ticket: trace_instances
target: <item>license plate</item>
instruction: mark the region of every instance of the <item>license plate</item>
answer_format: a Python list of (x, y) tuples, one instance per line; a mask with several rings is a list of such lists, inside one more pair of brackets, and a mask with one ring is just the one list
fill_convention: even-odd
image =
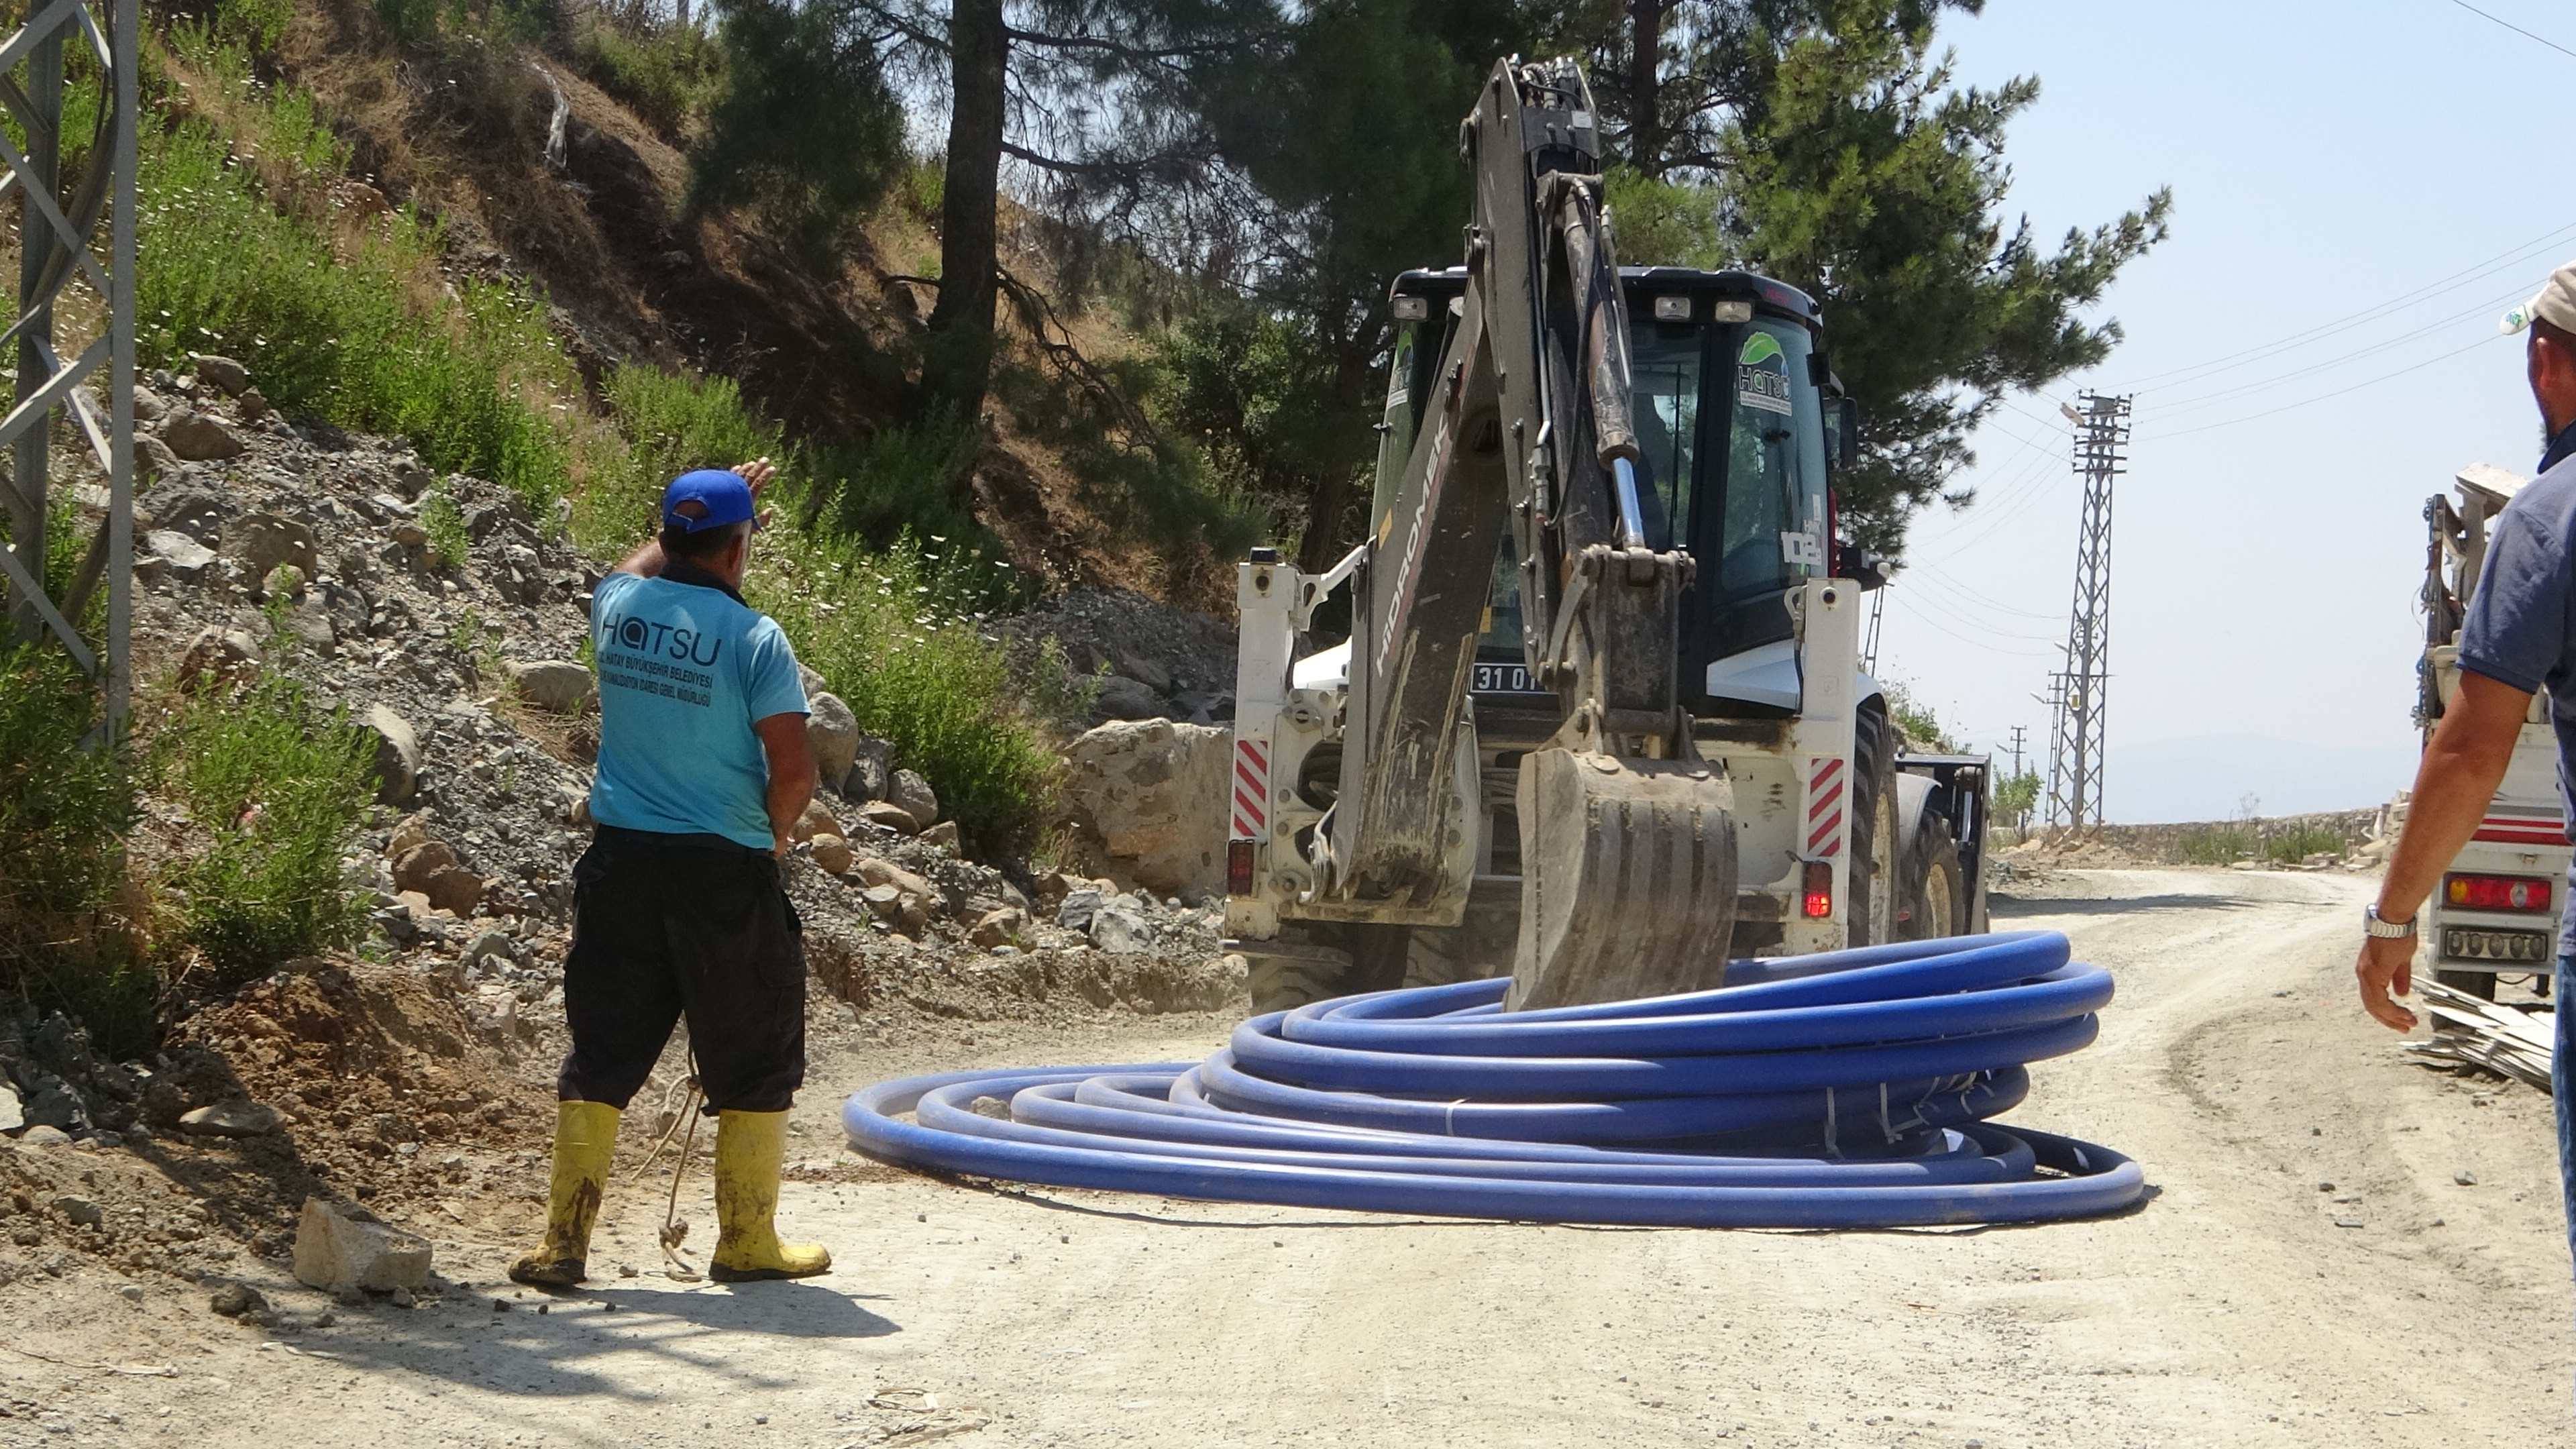
[(2489, 930), (2452, 927), (2443, 930), (2442, 953), (2445, 958), (2466, 961), (2498, 961), (2536, 964), (2551, 959), (2551, 938), (2547, 933), (2532, 931)]
[(1495, 664), (1479, 663), (1474, 666), (1471, 689), (1477, 692), (1497, 692), (1534, 693), (1528, 668), (1522, 664)]

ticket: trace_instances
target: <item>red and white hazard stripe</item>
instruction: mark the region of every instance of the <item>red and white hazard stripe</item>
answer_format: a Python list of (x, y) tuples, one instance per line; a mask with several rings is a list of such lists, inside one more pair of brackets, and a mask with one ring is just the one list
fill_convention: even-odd
[(1256, 840), (1266, 835), (1269, 768), (1267, 741), (1252, 737), (1238, 737), (1235, 751), (1231, 839)]
[(2491, 807), (2472, 838), (2482, 842), (2545, 846), (2564, 846), (2571, 843), (2571, 838), (2557, 811), (2520, 810), (2509, 807)]
[(1814, 859), (1827, 859), (1840, 855), (1843, 844), (1843, 824), (1846, 811), (1846, 761), (1837, 757), (1809, 757), (1806, 772), (1806, 840), (1804, 856)]

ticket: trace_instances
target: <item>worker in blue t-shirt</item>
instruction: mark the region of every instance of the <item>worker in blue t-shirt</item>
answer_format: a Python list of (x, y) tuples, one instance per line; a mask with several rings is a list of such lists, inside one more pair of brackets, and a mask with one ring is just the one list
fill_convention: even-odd
[(789, 1107), (804, 1075), (804, 964), (800, 922), (781, 885), (780, 861), (817, 782), (806, 734), (808, 707), (791, 647), (780, 627), (740, 596), (761, 491), (776, 471), (766, 458), (734, 469), (687, 472), (664, 491), (661, 530), (596, 588), (591, 605), (591, 634), (600, 686), (600, 746), (590, 800), (596, 837), (575, 867), (576, 917), (563, 988), (572, 1048), (562, 1067), (547, 1222), (542, 1244), (508, 1270), (513, 1280), (546, 1288), (580, 1284), (622, 1110), (658, 1061), (675, 1023), (684, 1016), (706, 1111), (718, 1117), (714, 1169), (720, 1233), (708, 1271), (718, 1282), (797, 1277), (826, 1271), (831, 1257), (822, 1246), (781, 1244), (774, 1226)]
[[(2508, 318), (2508, 326), (2528, 327), (2527, 376), (2547, 440), (2537, 475), (2499, 513), (2458, 641), (2458, 689), (2424, 750), (2402, 833), (2375, 903), (2366, 910), (2365, 939), (2356, 966), (2363, 1008), (2378, 1021), (2401, 1032), (2416, 1025), (2415, 1015), (2390, 996), (2410, 991), (2419, 909), (2479, 826), (2507, 769), (2536, 695), (2545, 690), (2556, 737), (2564, 809), (2576, 819), (2576, 261), (2558, 269), (2531, 303)], [(2568, 911), (2558, 947), (2553, 1078), (2560, 1164), (2571, 1242), (2576, 1243), (2576, 1014), (2566, 1003), (2576, 978), (2576, 911)]]

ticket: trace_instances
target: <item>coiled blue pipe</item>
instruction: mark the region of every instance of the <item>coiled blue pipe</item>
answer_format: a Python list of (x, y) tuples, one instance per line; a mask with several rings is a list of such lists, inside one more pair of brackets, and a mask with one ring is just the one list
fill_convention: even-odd
[[(875, 1157), (925, 1168), (1035, 1183), (1317, 1208), (1626, 1225), (1837, 1228), (2058, 1220), (2120, 1211), (2144, 1195), (2141, 1169), (2117, 1153), (2068, 1138), (1987, 1123), (2027, 1094), (2026, 1063), (2081, 1049), (2114, 991), (2107, 971), (2071, 961), (2063, 935), (2030, 931), (1734, 963), (1725, 988), (1664, 998), (1503, 1014), (1504, 980), (1365, 994), (1251, 1018), (1206, 1062), (950, 1073), (883, 1082), (853, 1095), (842, 1111), (853, 1144)], [(1006, 1117), (974, 1110), (986, 1098), (1005, 1104)]]

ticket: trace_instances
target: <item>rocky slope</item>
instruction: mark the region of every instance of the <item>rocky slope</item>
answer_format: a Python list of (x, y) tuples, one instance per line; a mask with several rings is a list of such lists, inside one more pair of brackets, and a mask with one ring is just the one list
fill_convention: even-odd
[[(187, 1000), (168, 1044), (149, 1061), (108, 1062), (69, 1018), (0, 1015), (0, 1283), (90, 1256), (133, 1272), (216, 1273), (240, 1250), (278, 1254), (306, 1193), (462, 1218), (481, 1194), (523, 1195), (545, 1147), (577, 857), (587, 840), (588, 761), (596, 745), (596, 700), (582, 656), (588, 595), (604, 570), (499, 486), (465, 476), (439, 480), (399, 445), (285, 424), (236, 366), (203, 358), (192, 375), (156, 374), (138, 394), (144, 464), (159, 475), (138, 501), (135, 648), (140, 709), (282, 673), (373, 732), (380, 802), (348, 845), (345, 873), (373, 902), (368, 935), (354, 950), (294, 961), (238, 992)], [(831, 779), (800, 827), (786, 879), (807, 931), (812, 1041), (897, 1037), (948, 1021), (1064, 1022), (1104, 1013), (1210, 1010), (1239, 1002), (1240, 970), (1217, 954), (1217, 905), (1163, 871), (1164, 893), (1123, 880), (1002, 869), (960, 857), (931, 790), (823, 694), (811, 730)], [(1059, 619), (1126, 619), (1118, 678), (1150, 691), (1113, 708), (1203, 718), (1223, 701), (1213, 624), (1129, 596), (1054, 605), (1019, 628), (1032, 641)], [(148, 798), (132, 854), (142, 867), (190, 850), (194, 825), (172, 801)], [(451, 567), (436, 553), (446, 504), (466, 543)], [(686, 1071), (676, 1050), (636, 1106), (645, 1110)]]

